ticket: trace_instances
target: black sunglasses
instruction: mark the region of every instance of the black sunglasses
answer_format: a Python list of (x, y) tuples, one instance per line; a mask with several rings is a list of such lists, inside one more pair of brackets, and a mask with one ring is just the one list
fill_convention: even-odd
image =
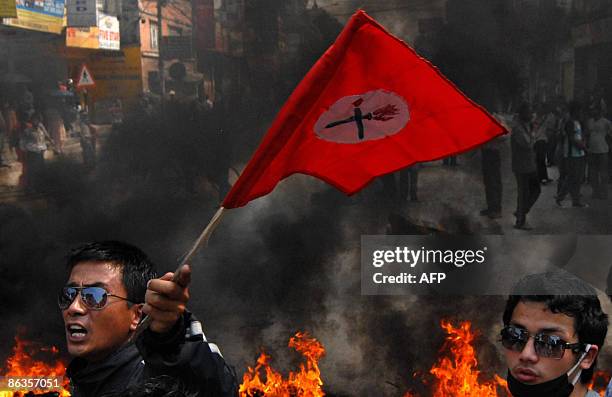
[(95, 310), (100, 310), (104, 308), (108, 301), (108, 297), (115, 297), (128, 302), (133, 303), (126, 298), (116, 295), (108, 293), (104, 288), (95, 286), (89, 286), (87, 287), (63, 287), (58, 296), (58, 304), (61, 310), (65, 310), (73, 303), (80, 291), (81, 300), (88, 309)]
[[(534, 350), (539, 357), (558, 359), (563, 357), (565, 350), (570, 349), (576, 353), (582, 351), (586, 345), (582, 343), (569, 343), (558, 336), (554, 335), (550, 335), (543, 333), (538, 333), (533, 336), (534, 340)], [(510, 324), (501, 330), (501, 344), (507, 349), (519, 352), (524, 349), (531, 335), (527, 330)]]

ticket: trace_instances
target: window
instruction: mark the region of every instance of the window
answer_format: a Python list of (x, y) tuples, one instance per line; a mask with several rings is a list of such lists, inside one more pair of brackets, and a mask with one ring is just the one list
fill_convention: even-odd
[(151, 22), (150, 20), (150, 48), (154, 50), (158, 50), (159, 49), (158, 36), (158, 26), (156, 22)]
[(161, 91), (159, 73), (158, 71), (149, 71), (148, 74), (148, 81), (149, 89), (151, 92), (159, 94)]
[(169, 35), (170, 36), (182, 36), (183, 30), (181, 27), (174, 26), (172, 25), (168, 25)]

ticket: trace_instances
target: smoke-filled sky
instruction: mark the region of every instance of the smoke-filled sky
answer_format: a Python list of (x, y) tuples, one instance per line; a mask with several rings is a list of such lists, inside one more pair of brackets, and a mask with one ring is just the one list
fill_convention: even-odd
[[(361, 8), (387, 28), (390, 32), (407, 41), (412, 44), (418, 35), (418, 19), (438, 17), (445, 18), (445, 0), (393, 0), (389, 1), (371, 0), (316, 0), (317, 5), (330, 13), (343, 23), (357, 10)], [(308, 3), (312, 6), (313, 0)]]
[[(195, 258), (190, 308), (202, 321), (206, 336), (219, 345), (226, 359), (242, 374), (248, 365), (253, 365), (262, 347), (274, 357), (273, 366), (283, 370), (296, 369), (300, 358), (286, 347), (288, 339), (297, 331), (307, 331), (322, 342), (328, 353), (320, 362), (326, 391), (337, 395), (366, 396), (398, 396), (410, 388), (424, 393), (423, 386), (411, 377), (414, 372), (426, 372), (436, 360), (444, 338), (439, 320), (472, 321), (480, 333), (476, 344), (487, 375), (496, 370), (502, 376), (505, 371), (497, 340), (505, 298), (499, 297), (360, 296), (360, 236), (398, 232), (397, 223), (407, 226), (406, 213), (414, 210), (400, 210), (390, 201), (381, 196), (382, 185), (378, 180), (355, 197), (348, 198), (314, 178), (294, 176), (282, 183), (272, 194), (227, 214), (206, 248)], [(117, 239), (133, 243), (146, 251), (162, 270), (170, 272), (218, 207), (218, 195), (211, 183), (222, 171), (211, 167), (203, 172), (193, 170), (194, 165), (209, 167), (207, 161), (189, 163), (206, 153), (197, 137), (186, 135), (181, 122), (164, 131), (155, 121), (137, 119), (101, 147), (101, 160), (95, 173), (84, 173), (80, 164), (68, 160), (51, 165), (47, 177), (48, 199), (29, 199), (18, 205), (0, 204), (0, 341), (0, 363), (9, 353), (10, 341), (20, 327), (26, 327), (25, 337), (64, 347), (64, 333), (54, 296), (65, 280), (64, 256), (74, 245), (94, 240)], [(418, 18), (444, 15), (443, 1), (373, 1), (317, 0), (319, 5), (345, 21), (359, 4), (395, 33), (409, 41), (415, 39)], [(470, 229), (470, 223), (457, 208), (478, 205), (462, 196), (453, 201), (453, 194), (480, 180), (478, 161), (467, 159), (454, 184), (445, 186), (448, 202), (433, 211), (429, 224), (441, 223), (449, 231)], [(253, 147), (271, 120), (262, 120), (228, 143), (236, 147)], [(538, 262), (543, 248), (531, 247), (525, 260)], [(234, 159), (234, 168), (240, 170), (247, 158)], [(196, 178), (193, 190), (186, 187), (184, 178)], [(600, 364), (610, 366), (609, 352)]]

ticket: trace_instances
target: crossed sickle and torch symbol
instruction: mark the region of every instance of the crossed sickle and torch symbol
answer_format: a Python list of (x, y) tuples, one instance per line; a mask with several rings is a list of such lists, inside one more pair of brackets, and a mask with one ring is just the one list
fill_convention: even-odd
[(325, 128), (332, 128), (339, 125), (354, 122), (356, 123), (358, 131), (358, 138), (362, 141), (364, 138), (364, 127), (363, 120), (370, 120), (387, 121), (393, 119), (395, 115), (397, 115), (399, 111), (396, 106), (392, 104), (388, 104), (364, 115), (359, 107), (363, 102), (364, 100), (361, 98), (352, 103), (354, 107), (354, 115), (342, 120), (332, 122), (326, 125)]

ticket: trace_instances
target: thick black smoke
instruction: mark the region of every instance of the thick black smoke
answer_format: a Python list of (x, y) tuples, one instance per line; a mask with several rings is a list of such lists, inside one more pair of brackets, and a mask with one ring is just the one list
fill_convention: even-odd
[[(410, 375), (417, 370), (425, 371), (434, 361), (444, 336), (438, 324), (441, 318), (473, 319), (472, 298), (456, 299), (451, 307), (441, 299), (361, 297), (359, 287), (359, 235), (385, 233), (389, 228), (390, 204), (381, 200), (377, 183), (355, 198), (347, 198), (312, 178), (295, 176), (281, 184), (274, 193), (243, 208), (230, 211), (205, 249), (195, 258), (191, 308), (203, 321), (207, 336), (219, 344), (230, 362), (237, 366), (239, 374), (252, 365), (262, 346), (275, 357), (274, 365), (283, 370), (296, 369), (300, 356), (287, 350), (287, 340), (297, 331), (305, 330), (321, 340), (328, 350), (328, 357), (321, 362), (326, 384), (331, 392), (352, 395), (393, 394), (414, 383)], [(186, 123), (184, 128), (164, 128), (163, 120), (136, 118), (112, 133), (102, 148), (101, 159), (94, 173), (86, 173), (79, 162), (64, 161), (48, 166), (44, 197), (24, 204), (27, 210), (5, 204), (1, 211), (0, 245), (2, 252), (2, 317), (8, 326), (2, 328), (1, 340), (10, 341), (20, 327), (26, 327), (25, 337), (49, 344), (64, 346), (61, 319), (55, 303), (56, 290), (65, 282), (64, 257), (70, 247), (83, 242), (113, 238), (132, 242), (147, 251), (163, 271), (171, 271), (215, 210), (219, 199), (214, 182), (218, 177), (203, 161), (195, 174), (195, 186), (186, 185), (182, 162), (193, 159), (182, 149), (185, 141), (199, 139)], [(2, 359), (8, 355), (11, 343), (3, 343)], [(482, 322), (483, 330), (498, 320), (493, 315), (490, 323)], [(200, 155), (196, 149), (193, 161)]]
[[(504, 371), (495, 343), (501, 321), (502, 297), (369, 297), (360, 295), (359, 248), (361, 234), (407, 233), (428, 233), (432, 230), (407, 220), (390, 201), (380, 197), (381, 186), (377, 182), (352, 199), (311, 178), (295, 176), (282, 183), (271, 195), (228, 213), (206, 248), (195, 258), (190, 308), (202, 321), (208, 338), (218, 343), (228, 361), (236, 366), (239, 374), (254, 363), (261, 346), (273, 355), (275, 367), (284, 370), (295, 369), (300, 356), (287, 350), (287, 340), (297, 331), (308, 331), (322, 341), (328, 352), (321, 364), (326, 390), (339, 395), (400, 396), (409, 387), (424, 393), (424, 386), (412, 377), (415, 372), (425, 374), (437, 358), (445, 335), (440, 327), (440, 319), (470, 320), (481, 333), (477, 346), (487, 371)], [(63, 160), (49, 166), (42, 196), (24, 199), (19, 205), (0, 206), (0, 335), (0, 363), (9, 354), (10, 342), (19, 327), (25, 326), (27, 338), (64, 347), (63, 327), (54, 296), (65, 280), (63, 257), (71, 246), (92, 240), (115, 239), (128, 241), (146, 250), (163, 271), (171, 271), (218, 207), (224, 178), (245, 163), (271, 120), (249, 101), (241, 101), (227, 113), (214, 112), (199, 120), (190, 104), (170, 104), (165, 114), (145, 115), (136, 111), (102, 144), (99, 164), (93, 172), (86, 172), (78, 161)], [(475, 231), (455, 210), (439, 210), (445, 231), (469, 233)], [(298, 66), (304, 67), (327, 46), (313, 40)], [(326, 30), (310, 32), (311, 37), (326, 37), (335, 29), (327, 16), (321, 14), (317, 17)], [(297, 80), (288, 74), (280, 90), (282, 98)], [(219, 126), (224, 123), (226, 135), (219, 135)], [(479, 170), (465, 164), (473, 175)]]

